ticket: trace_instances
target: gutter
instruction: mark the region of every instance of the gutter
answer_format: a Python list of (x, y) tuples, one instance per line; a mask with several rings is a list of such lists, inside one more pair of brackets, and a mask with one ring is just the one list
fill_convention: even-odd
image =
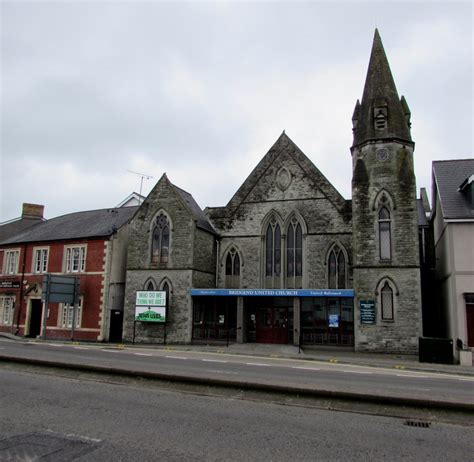
[[(26, 259), (26, 249), (27, 245), (28, 244), (24, 243), (23, 248), (23, 259), (21, 277), (20, 287), (19, 298), (19, 306), (17, 316), (17, 322), (15, 335), (18, 335), (19, 331), (19, 327), (21, 315), (23, 299), (23, 292), (25, 275)], [(13, 323), (12, 325), (12, 331), (13, 329)]]

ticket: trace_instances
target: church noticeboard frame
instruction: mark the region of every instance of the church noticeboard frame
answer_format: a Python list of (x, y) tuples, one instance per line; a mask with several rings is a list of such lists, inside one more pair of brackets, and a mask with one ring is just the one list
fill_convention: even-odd
[(366, 325), (372, 325), (376, 323), (376, 318), (375, 301), (371, 300), (366, 301), (360, 301), (360, 323)]

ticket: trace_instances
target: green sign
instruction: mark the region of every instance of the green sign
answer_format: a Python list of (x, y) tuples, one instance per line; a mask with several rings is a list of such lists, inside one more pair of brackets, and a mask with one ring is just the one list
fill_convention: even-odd
[(376, 318), (375, 301), (370, 300), (368, 301), (360, 301), (360, 324), (376, 324)]
[(148, 322), (157, 322), (162, 323), (166, 322), (166, 291), (137, 291), (136, 296), (136, 300), (135, 321)]

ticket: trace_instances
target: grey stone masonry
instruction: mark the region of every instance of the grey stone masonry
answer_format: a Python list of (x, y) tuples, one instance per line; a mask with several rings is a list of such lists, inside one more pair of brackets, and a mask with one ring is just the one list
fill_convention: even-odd
[[(130, 224), (130, 238), (128, 250), (127, 275), (125, 293), (123, 333), (124, 340), (131, 341), (135, 333), (135, 342), (158, 343), (164, 342), (165, 328), (163, 324), (134, 322), (136, 291), (147, 290), (151, 283), (155, 290), (163, 290), (165, 282), (170, 290), (168, 305), (168, 315), (166, 327), (166, 342), (171, 343), (190, 343), (192, 333), (192, 305), (189, 291), (190, 287), (211, 287), (215, 285), (215, 250), (216, 246), (214, 233), (207, 229), (202, 229), (193, 209), (189, 205), (191, 197), (171, 184), (164, 174), (134, 216)], [(162, 212), (169, 218), (170, 231), (169, 255), (167, 261), (153, 261), (151, 252), (153, 231), (156, 218)]]
[[(352, 230), (351, 217), (347, 210), (347, 203), (324, 177), (314, 165), (297, 147), (285, 133), (280, 138), (262, 160), (226, 207), (207, 210), (210, 218), (221, 235), (218, 263), (218, 287), (225, 287), (225, 267), (227, 252), (234, 247), (239, 253), (242, 265), (240, 287), (245, 288), (257, 288), (264, 287), (264, 238), (269, 219), (273, 217), (280, 225), (284, 241), (292, 217), (299, 221), (303, 230), (303, 269), (302, 288), (324, 288), (328, 287), (327, 276), (327, 256), (332, 246), (337, 244), (344, 249), (349, 268), (347, 287), (352, 287), (352, 275), (350, 270), (352, 239)], [(281, 268), (285, 268), (286, 256), (283, 251)], [(282, 275), (281, 288), (287, 287), (284, 275)]]

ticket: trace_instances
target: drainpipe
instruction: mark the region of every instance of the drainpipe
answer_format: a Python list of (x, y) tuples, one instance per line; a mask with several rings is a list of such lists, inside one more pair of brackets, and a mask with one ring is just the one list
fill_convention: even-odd
[[(20, 285), (19, 302), (19, 306), (17, 316), (17, 323), (15, 335), (18, 335), (19, 331), (19, 326), (21, 314), (22, 304), (23, 293), (24, 281), (25, 274), (26, 260), (26, 242), (23, 247), (23, 259), (22, 266), (21, 281)], [(12, 329), (13, 331), (13, 327), (12, 325)]]
[(220, 239), (217, 239), (216, 259), (216, 267), (215, 284), (216, 289), (218, 286), (219, 265), (220, 247)]

